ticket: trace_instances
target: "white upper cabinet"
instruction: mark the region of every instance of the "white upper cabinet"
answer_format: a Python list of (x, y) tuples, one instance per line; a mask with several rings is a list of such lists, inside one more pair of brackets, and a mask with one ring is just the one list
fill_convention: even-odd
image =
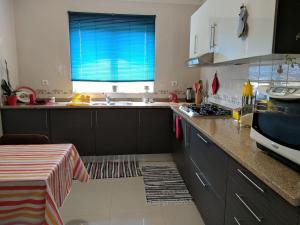
[(274, 30), (275, 26), (276, 10), (276, 0), (248, 0), (247, 5), (249, 16), (248, 20), (249, 28), (249, 33), (248, 37), (245, 42), (246, 42), (246, 57), (251, 57), (263, 55), (272, 54), (273, 52), (273, 43), (275, 31)]
[(214, 19), (216, 26), (216, 43), (214, 59), (214, 63), (227, 61), (240, 58), (243, 58), (247, 56), (246, 45), (245, 41), (240, 38), (238, 38), (238, 34), (237, 30), (239, 22), (238, 15), (240, 11), (240, 8), (244, 2), (243, 0), (228, 0), (224, 1), (220, 0), (207, 0), (214, 2), (215, 8), (215, 12)]
[[(273, 54), (274, 32), (276, 13), (276, 0), (207, 0), (192, 17), (191, 24), (191, 32), (190, 55), (192, 57), (198, 56), (214, 50), (214, 62), (217, 63), (245, 58), (264, 55)], [(248, 11), (248, 36), (244, 39), (238, 37), (238, 31), (240, 7), (244, 4)]]
[(207, 53), (213, 51), (212, 46), (212, 36), (211, 21), (213, 13), (213, 8), (211, 5), (212, 2), (207, 1), (192, 15), (191, 20), (190, 45), (190, 58), (193, 58)]

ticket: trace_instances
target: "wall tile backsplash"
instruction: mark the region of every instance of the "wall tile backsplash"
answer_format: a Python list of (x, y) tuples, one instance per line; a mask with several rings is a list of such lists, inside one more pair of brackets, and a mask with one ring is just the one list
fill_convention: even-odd
[[(173, 90), (157, 90), (153, 93), (108, 93), (109, 96), (113, 98), (120, 99), (140, 99), (142, 98), (146, 95), (150, 97), (150, 98), (159, 99), (163, 99), (163, 100), (167, 99), (169, 95)], [(67, 90), (55, 89), (51, 90), (47, 89), (36, 89), (37, 97), (40, 98), (44, 98), (55, 97), (59, 99), (66, 99), (70, 98), (74, 94), (72, 90)], [(98, 98), (103, 99), (107, 93), (90, 93), (90, 94), (93, 98), (100, 99)], [(175, 91), (180, 99), (184, 99), (185, 97), (185, 91), (181, 90), (175, 90)]]
[[(206, 85), (205, 86), (209, 101), (232, 108), (236, 108), (241, 107), (241, 101), (242, 89), (243, 85), (248, 79), (258, 85), (261, 83), (269, 83), (275, 85), (289, 85), (300, 86), (300, 58), (293, 60), (293, 65), (291, 65), (289, 61), (283, 60), (266, 61), (248, 64), (240, 65), (212, 66), (214, 67), (202, 67), (200, 70), (200, 79), (202, 79)], [(220, 84), (219, 90), (217, 94), (213, 96), (211, 86), (214, 75), (217, 72)]]

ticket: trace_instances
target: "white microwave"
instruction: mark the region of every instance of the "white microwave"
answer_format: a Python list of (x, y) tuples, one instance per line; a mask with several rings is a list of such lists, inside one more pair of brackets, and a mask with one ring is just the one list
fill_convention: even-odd
[(260, 87), (257, 93), (254, 113), (253, 118), (253, 122), (251, 130), (251, 138), (255, 140), (259, 148), (268, 152), (273, 156), (274, 156), (285, 163), (287, 163), (298, 171), (300, 170), (300, 88), (296, 87)]

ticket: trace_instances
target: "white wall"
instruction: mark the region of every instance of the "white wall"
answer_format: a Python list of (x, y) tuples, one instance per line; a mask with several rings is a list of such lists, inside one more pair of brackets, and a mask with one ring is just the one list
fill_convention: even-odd
[[(257, 61), (249, 64), (239, 65), (213, 66), (207, 67), (201, 67), (200, 72), (200, 77), (207, 86), (208, 93), (210, 101), (219, 104), (232, 108), (237, 108), (241, 107), (242, 91), (243, 84), (249, 79), (251, 81), (255, 83), (252, 83), (258, 85), (261, 83), (269, 83), (275, 85), (281, 85), (287, 81), (288, 81), (289, 85), (299, 86), (300, 82), (300, 58), (295, 59), (296, 64), (292, 67), (287, 64), (285, 60), (261, 61), (258, 58)], [(220, 84), (220, 88), (217, 94), (213, 96), (212, 93), (212, 81), (217, 71)], [(277, 71), (280, 64), (283, 68), (283, 71), (280, 75)]]
[[(187, 69), (184, 64), (189, 55), (189, 41), (190, 17), (194, 11), (198, 8), (198, 5), (192, 4), (167, 4), (117, 0), (15, 0), (15, 11), (19, 67), (19, 76), (21, 84), (30, 86), (36, 89), (40, 89), (39, 93), (57, 96), (68, 96), (73, 87), (70, 81), (69, 58), (69, 44), (67, 11), (99, 12), (110, 13), (137, 14), (153, 14), (157, 15), (156, 35), (156, 74), (155, 91), (161, 96), (167, 96), (168, 92), (173, 89), (170, 81), (174, 80), (178, 81), (178, 89), (183, 91), (199, 78), (199, 69)], [(49, 80), (49, 87), (41, 86), (41, 79)]]
[(13, 1), (9, 0), (0, 0), (0, 79), (6, 78), (6, 74), (4, 60), (5, 59), (7, 60), (8, 66), (10, 73), (10, 78), (12, 86), (15, 87), (18, 83), (18, 68), (17, 57), (16, 44), (15, 27), (14, 20)]
[[(0, 80), (7, 79), (4, 61), (6, 58), (8, 66), (10, 73), (10, 78), (11, 84), (14, 88), (18, 83), (18, 69), (17, 56), (16, 45), (15, 28), (14, 21), (13, 2), (10, 0), (0, 0)], [(0, 117), (0, 136), (2, 135), (2, 131), (1, 114)], [(2, 89), (0, 90), (0, 96), (2, 96)], [(1, 103), (2, 105), (2, 100)]]

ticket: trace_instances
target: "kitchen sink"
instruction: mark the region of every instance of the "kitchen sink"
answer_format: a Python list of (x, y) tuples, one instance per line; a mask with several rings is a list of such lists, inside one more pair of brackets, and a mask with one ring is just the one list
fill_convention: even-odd
[(94, 106), (130, 106), (134, 104), (132, 102), (128, 102), (118, 101), (120, 102), (116, 101), (118, 102), (109, 102), (111, 103), (103, 102), (95, 102), (91, 104)]

